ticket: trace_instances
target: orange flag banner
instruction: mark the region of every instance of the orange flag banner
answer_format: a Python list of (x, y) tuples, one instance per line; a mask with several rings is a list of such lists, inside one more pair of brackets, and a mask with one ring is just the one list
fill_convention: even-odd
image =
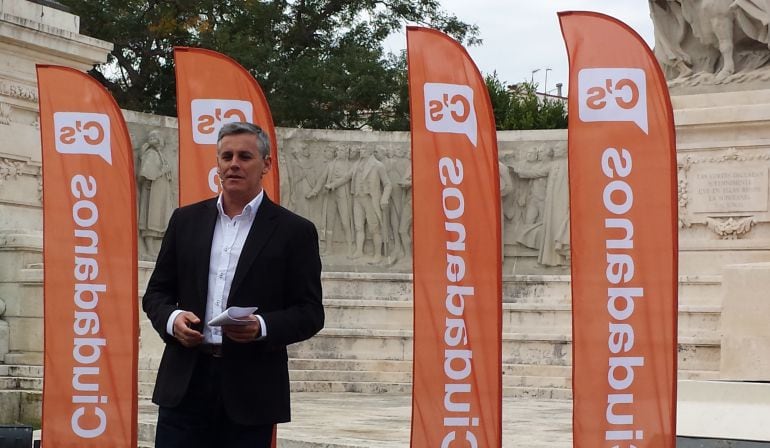
[(43, 171), (44, 256), (44, 369), (42, 446), (79, 448), (100, 447), (132, 448), (137, 446), (137, 367), (138, 345), (137, 235), (133, 154), (128, 132), (120, 110), (104, 87), (84, 73), (65, 67), (37, 65), (39, 92)]
[(672, 109), (666, 81), (651, 50), (632, 29), (611, 17), (589, 12), (568, 12), (559, 14), (570, 62), (568, 151), (571, 225), (573, 336), (574, 447), (581, 448), (628, 446), (655, 448), (675, 448), (677, 358), (677, 291), (678, 267), (676, 149)]
[(268, 104), (260, 87), (252, 75), (234, 60), (218, 52), (197, 48), (175, 47), (174, 54), (176, 69), (176, 82), (179, 137), (179, 205), (186, 205), (212, 197), (221, 191), (216, 170), (216, 147), (218, 132), (222, 125), (231, 122), (245, 121), (257, 124), (269, 135), (271, 146), (272, 168), (263, 180), (263, 185), (271, 200), (280, 204), (277, 153), (277, 143), (273, 121)]
[(413, 203), (418, 204), (413, 215), (414, 318), (412, 447), (466, 446), (501, 447), (501, 403), (501, 234), (499, 178), (495, 123), (486, 85), (477, 68), (463, 47), (448, 36), (432, 29), (408, 27), (408, 70), (411, 114)]

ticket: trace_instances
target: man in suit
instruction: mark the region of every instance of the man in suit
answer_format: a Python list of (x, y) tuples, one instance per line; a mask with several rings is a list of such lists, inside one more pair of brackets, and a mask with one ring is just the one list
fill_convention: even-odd
[[(152, 399), (159, 407), (156, 448), (196, 447), (261, 448), (270, 446), (273, 424), (290, 421), (288, 359), (286, 346), (312, 337), (323, 327), (324, 317), (320, 276), (321, 267), (317, 231), (311, 222), (270, 201), (262, 189), (262, 178), (271, 168), (269, 140), (261, 128), (249, 123), (229, 123), (222, 127), (218, 136), (217, 163), (223, 192), (217, 197), (177, 209), (171, 217), (143, 302), (143, 309), (166, 344)], [(245, 325), (209, 326), (209, 320), (231, 306), (258, 307)]]

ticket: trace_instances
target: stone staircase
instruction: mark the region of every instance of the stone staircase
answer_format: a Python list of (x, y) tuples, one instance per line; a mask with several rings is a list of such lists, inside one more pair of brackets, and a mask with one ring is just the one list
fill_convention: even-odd
[[(411, 393), (413, 316), (411, 276), (406, 274), (323, 273), (326, 326), (315, 338), (289, 347), (292, 390), (296, 392), (344, 392), (406, 394)], [(506, 397), (550, 399), (571, 399), (571, 322), (570, 285), (568, 276), (509, 276), (503, 280), (503, 392)], [(719, 376), (720, 347), (721, 280), (719, 276), (684, 276), (680, 278), (679, 341), (679, 379), (713, 379)], [(40, 391), (42, 387), (42, 366), (0, 365), (0, 410), (7, 415), (32, 417), (40, 415)], [(149, 402), (163, 345), (147, 320), (140, 315), (139, 397), (140, 401), (139, 435), (140, 446), (150, 446), (154, 433), (155, 407)]]
[[(292, 390), (298, 392), (346, 392), (407, 394), (411, 392), (413, 318), (411, 276), (406, 274), (325, 273), (323, 278), (326, 327), (313, 339), (289, 347)], [(571, 399), (571, 296), (568, 276), (513, 276), (503, 278), (503, 392), (505, 396), (562, 399)], [(683, 276), (680, 280), (679, 345), (679, 379), (712, 379), (718, 377), (720, 354), (720, 278), (716, 276)], [(158, 338), (145, 320), (142, 325), (142, 357), (140, 361), (139, 383), (140, 398), (148, 398), (151, 394), (156, 370), (162, 348)]]

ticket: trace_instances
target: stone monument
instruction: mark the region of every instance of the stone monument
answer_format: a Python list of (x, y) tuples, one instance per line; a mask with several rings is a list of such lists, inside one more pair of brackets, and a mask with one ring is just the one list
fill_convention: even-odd
[(770, 55), (769, 43), (770, 2), (762, 0), (650, 0), (651, 16), (655, 26), (655, 52), (668, 77), (677, 128), (680, 262), (680, 272), (687, 275), (715, 275), (721, 278), (720, 367), (718, 377), (740, 383), (708, 382), (695, 386), (687, 384), (680, 388), (679, 434), (691, 436), (770, 441), (767, 430), (761, 439), (736, 417), (742, 412), (766, 413), (770, 402), (758, 402), (755, 397), (770, 395), (766, 384), (747, 385), (745, 381), (769, 381), (770, 331), (760, 316), (768, 309), (767, 280), (770, 276), (770, 199), (769, 191), (770, 159)]

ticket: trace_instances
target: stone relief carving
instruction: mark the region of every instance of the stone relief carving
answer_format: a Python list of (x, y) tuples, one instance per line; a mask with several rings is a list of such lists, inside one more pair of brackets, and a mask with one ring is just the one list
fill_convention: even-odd
[[(350, 142), (290, 142), (282, 147), (291, 158), (279, 151), (282, 191), (282, 204), (314, 222), (319, 230), (319, 236), (322, 253), (327, 261), (340, 265), (378, 265), (384, 267), (411, 260), (411, 166), (408, 147), (391, 147), (385, 144), (365, 144)], [(314, 200), (318, 207), (314, 209)]]
[(36, 103), (38, 102), (38, 96), (35, 88), (21, 85), (0, 80), (0, 94), (25, 100)]
[(324, 149), (324, 158), (327, 163), (324, 171), (319, 178), (314, 189), (309, 195), (313, 198), (321, 193), (323, 206), (322, 211), (321, 227), (318, 232), (324, 244), (323, 255), (329, 255), (333, 253), (335, 240), (339, 235), (335, 234), (335, 226), (338, 222), (343, 232), (344, 239), (347, 244), (345, 250), (347, 255), (352, 255), (354, 251), (352, 228), (353, 224), (351, 199), (349, 185), (351, 168), (349, 162), (349, 152), (347, 148), (342, 146), (335, 148), (331, 147)]
[(6, 158), (0, 158), (0, 185), (1, 185), (10, 179), (16, 179), (23, 174), (23, 171), (26, 164), (25, 162)]
[(738, 239), (743, 235), (749, 232), (756, 223), (753, 217), (735, 218), (731, 217), (724, 219), (706, 218), (706, 224), (709, 229), (713, 231), (723, 239)]
[(139, 150), (138, 156), (139, 160), (137, 174), (138, 192), (138, 222), (139, 236), (144, 249), (140, 251), (144, 259), (153, 260), (157, 257), (163, 235), (172, 212), (176, 205), (173, 198), (173, 189), (177, 187), (172, 175), (172, 169), (166, 149), (165, 141), (159, 130), (151, 130)]
[(763, 0), (649, 0), (651, 15), (655, 28), (655, 52), (669, 79), (671, 86), (693, 86), (705, 84), (740, 83), (770, 79), (770, 54), (768, 32), (768, 24), (770, 16), (770, 4)]
[(737, 150), (736, 148), (729, 148), (710, 155), (679, 155), (678, 160), (678, 184), (679, 228), (685, 229), (697, 224), (703, 225), (722, 239), (737, 239), (749, 233), (754, 225), (761, 222), (770, 222), (770, 215), (768, 187), (770, 176), (770, 153), (766, 151)]
[(0, 124), (5, 125), (10, 125), (11, 121), (12, 110), (12, 106), (9, 104), (0, 102)]
[(566, 154), (566, 142), (552, 145), (543, 145), (529, 149), (524, 160), (510, 162), (514, 175), (519, 178), (519, 182), (511, 182), (518, 185), (519, 194), (515, 197), (510, 194), (502, 197), (503, 203), (503, 215), (505, 219), (512, 219), (515, 242), (522, 246), (537, 251), (537, 261), (542, 266), (564, 266), (568, 264), (569, 254), (569, 201)]
[(356, 259), (364, 256), (363, 248), (366, 237), (365, 225), (371, 235), (374, 249), (372, 257), (369, 262), (376, 264), (382, 262), (383, 252), (386, 256), (389, 252), (388, 240), (383, 237), (389, 234), (389, 220), (385, 220), (385, 213), (389, 207), (392, 185), (384, 165), (375, 157), (373, 148), (366, 146), (351, 150), (351, 155), (356, 154), (354, 165), (351, 171), (351, 193), (353, 197), (353, 217), (355, 240), (355, 250), (351, 258)]

